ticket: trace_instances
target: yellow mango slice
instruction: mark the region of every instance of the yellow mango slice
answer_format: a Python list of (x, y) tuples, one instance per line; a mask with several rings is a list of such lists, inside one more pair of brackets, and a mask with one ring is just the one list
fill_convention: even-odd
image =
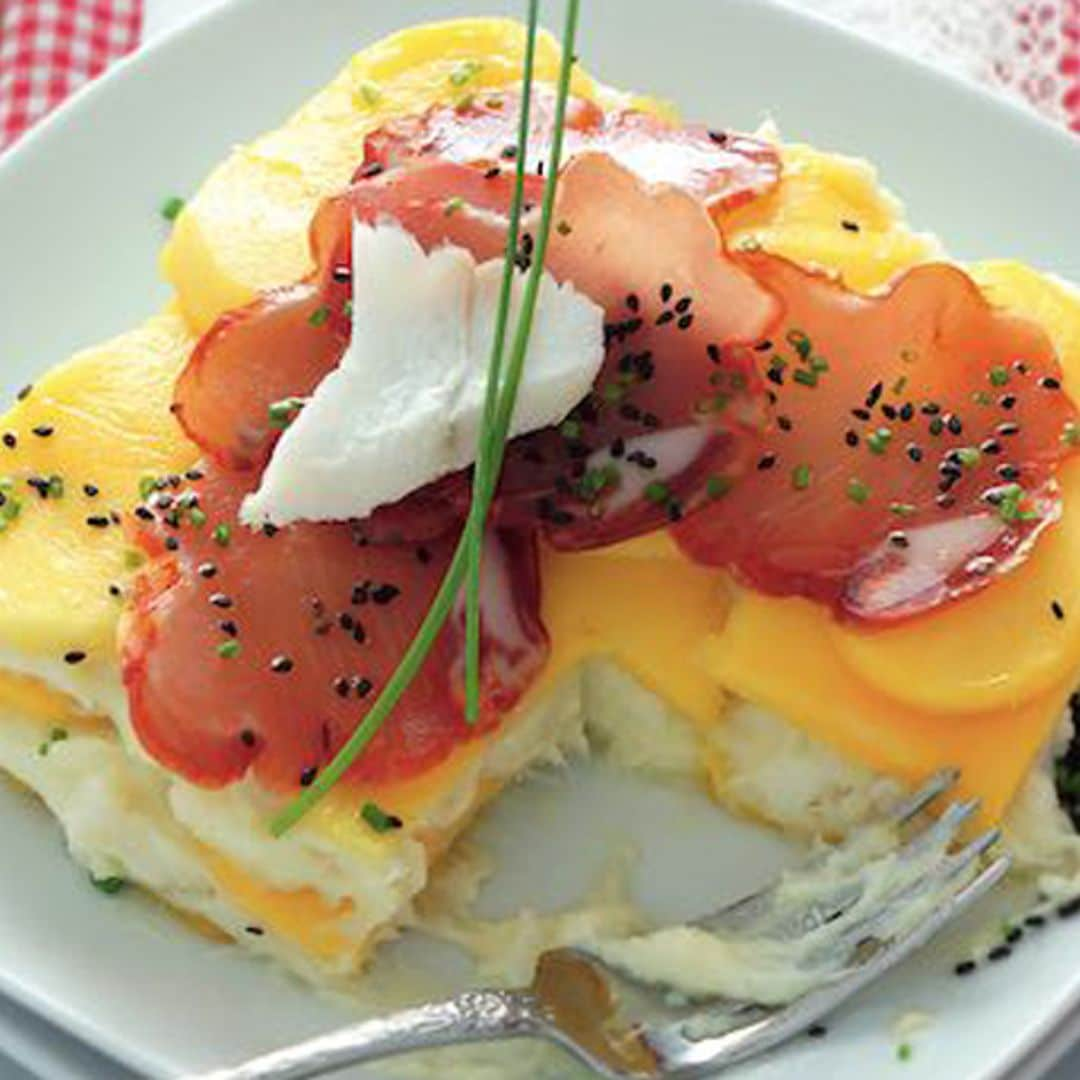
[(951, 765), (962, 769), (961, 788), (967, 793), (981, 797), (986, 818), (999, 819), (1059, 719), (1073, 686), (1071, 678), (1017, 708), (948, 714), (918, 710), (881, 696), (859, 679), (823, 637), (823, 614), (817, 606), (800, 599), (777, 599), (739, 590), (732, 604), (723, 635), (713, 637), (705, 648), (708, 671), (728, 690), (785, 718), (843, 754), (877, 771), (916, 784), (937, 768)]
[(682, 558), (645, 558), (556, 553), (548, 550), (543, 553), (541, 568), (543, 618), (551, 636), (552, 654), (544, 680), (553, 680), (588, 657), (607, 656), (699, 725), (707, 726), (718, 722), (723, 698), (715, 681), (698, 661), (703, 641), (723, 626), (726, 607), (725, 577), (713, 569), (700, 567)]
[(912, 232), (904, 223), (900, 204), (878, 185), (876, 171), (866, 162), (840, 155), (824, 153), (802, 144), (781, 146), (783, 172), (779, 186), (772, 194), (718, 215), (718, 222), (731, 247), (753, 244), (805, 266), (822, 267), (838, 273), (850, 288), (866, 291), (881, 287), (900, 271), (938, 254), (938, 244), (930, 237)]
[[(0, 476), (12, 482), (8, 498), (17, 498), (22, 510), (0, 535), (0, 642), (25, 654), (57, 657), (76, 649), (99, 658), (115, 655), (114, 639), (121, 601), (108, 587), (130, 576), (124, 532), (113, 522), (97, 528), (87, 522), (136, 503), (140, 477), (182, 470), (193, 462), (196, 453), (168, 412), (174, 380), (193, 344), (181, 317), (167, 313), (153, 318), (139, 328), (77, 355), (42, 378), (0, 421), (0, 431), (16, 436), (15, 449), (0, 445)], [(57, 476), (64, 490), (42, 500), (26, 483), (28, 478)], [(87, 483), (98, 490), (95, 496), (83, 490)]]
[[(318, 93), (279, 129), (237, 149), (216, 168), (181, 213), (161, 257), (162, 273), (175, 289), (183, 313), (195, 333), (202, 333), (222, 312), (247, 303), (259, 289), (295, 281), (311, 269), (306, 230), (319, 201), (346, 185), (360, 162), (364, 136), (393, 117), (418, 113), (438, 102), (459, 102), (470, 94), (519, 82), (525, 34), (522, 24), (507, 19), (472, 18), (405, 29), (358, 53), (329, 85)], [(537, 37), (536, 78), (549, 81), (556, 77), (561, 53), (557, 41), (546, 32)], [(581, 70), (575, 70), (572, 91), (584, 97), (596, 96), (596, 83)]]

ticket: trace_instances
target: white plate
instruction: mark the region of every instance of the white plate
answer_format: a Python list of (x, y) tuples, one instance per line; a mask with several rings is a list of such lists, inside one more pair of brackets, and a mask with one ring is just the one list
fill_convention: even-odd
[[(339, 0), (240, 0), (137, 55), (64, 108), (0, 162), (0, 380), (10, 390), (69, 353), (138, 321), (166, 297), (153, 265), (164, 231), (156, 211), (165, 195), (189, 191), (233, 143), (271, 127), (334, 73), (352, 51), (406, 22), (477, 12), (476, 0), (425, 0), (407, 5)], [(937, 230), (958, 256), (1012, 255), (1080, 281), (1080, 147), (1016, 109), (807, 18), (754, 1), (595, 0), (585, 5), (583, 53), (591, 69), (612, 82), (670, 96), (690, 115), (749, 128), (770, 113), (789, 136), (867, 156), (880, 164), (887, 183), (907, 197), (914, 223)], [(0, 850), (0, 990), (130, 1066), (160, 1076), (213, 1065), (328, 1027), (346, 1013), (233, 949), (203, 942), (136, 897), (103, 898), (65, 858), (54, 827), (34, 804), (3, 789), (0, 794), (4, 841)], [(835, 1020), (828, 1039), (801, 1041), (738, 1072), (742, 1078), (842, 1080), (887, 1075), (989, 1080), (1016, 1065), (1080, 998), (1080, 931), (1062, 925), (1019, 951), (1009, 963), (962, 982), (949, 973), (956, 951), (941, 943)], [(577, 768), (570, 776), (512, 792), (480, 827), (508, 864), (488, 904), (505, 911), (522, 902), (550, 905), (569, 898), (587, 875), (586, 850), (610, 848), (629, 835), (643, 838), (642, 891), (654, 910), (675, 916), (754, 884), (784, 857), (781, 846), (751, 828), (719, 822), (700, 799)], [(907, 1064), (896, 1063), (890, 1023), (909, 1007), (937, 1015)], [(482, 9), (516, 13), (521, 4), (486, 1)]]

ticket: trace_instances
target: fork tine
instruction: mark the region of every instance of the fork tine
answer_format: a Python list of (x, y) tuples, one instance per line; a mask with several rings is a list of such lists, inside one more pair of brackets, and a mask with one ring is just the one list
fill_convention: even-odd
[(912, 858), (924, 852), (927, 848), (939, 846), (945, 847), (950, 843), (963, 824), (967, 821), (980, 809), (981, 802), (978, 798), (950, 803), (937, 819), (916, 834), (898, 849), (898, 853), (901, 858)]
[(956, 891), (907, 934), (876, 953), (861, 967), (851, 969), (847, 975), (820, 987), (781, 1011), (774, 1012), (744, 1028), (713, 1037), (697, 1038), (688, 1030), (688, 1022), (684, 1020), (647, 1033), (647, 1042), (658, 1055), (660, 1063), (671, 1075), (681, 1077), (699, 1076), (759, 1053), (800, 1033), (929, 941), (941, 928), (971, 906), (995, 885), (1009, 869), (1012, 858), (1003, 854), (984, 867), (971, 881)]
[(946, 861), (953, 873), (961, 871), (988, 851), (1002, 839), (1002, 829), (994, 827), (981, 834), (961, 849), (952, 854)]
[(939, 797), (949, 791), (959, 781), (960, 769), (947, 767), (939, 770), (930, 776), (923, 786), (903, 800), (891, 811), (890, 818), (898, 825), (906, 824)]

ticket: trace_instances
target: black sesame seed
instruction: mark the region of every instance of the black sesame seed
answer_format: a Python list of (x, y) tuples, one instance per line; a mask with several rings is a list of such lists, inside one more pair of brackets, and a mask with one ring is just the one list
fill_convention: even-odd
[(984, 454), (994, 456), (998, 455), (1002, 453), (1002, 446), (996, 439), (988, 439), (980, 444), (980, 451)]
[(303, 770), (298, 781), (302, 787), (309, 787), (314, 781), (318, 773), (318, 769), (314, 765)]
[(923, 403), (920, 407), (920, 411), (923, 415), (930, 416), (937, 416), (941, 411), (941, 407), (935, 402), (929, 401)]
[(208, 562), (206, 562), (199, 565), (196, 572), (202, 577), (206, 579), (213, 578), (217, 572), (217, 568), (215, 564)]
[(957, 963), (954, 967), (954, 973), (958, 976), (966, 976), (974, 973), (977, 969), (977, 965), (975, 961), (969, 959)]
[(902, 422), (910, 422), (913, 418), (915, 414), (915, 410), (913, 405), (911, 402), (907, 402), (899, 409), (899, 417)]
[(721, 353), (719, 347), (714, 343), (709, 343), (706, 347), (706, 352), (708, 357), (712, 363), (717, 364), (721, 362)]
[(234, 620), (223, 620), (218, 622), (218, 629), (227, 636), (234, 637), (238, 636), (238, 627)]
[(673, 294), (673, 286), (669, 283), (663, 283), (659, 291), (660, 298), (663, 303), (669, 302)]
[(262, 533), (266, 538), (271, 539), (276, 536), (279, 531), (278, 527), (270, 523), (265, 523), (262, 527)]
[(1020, 926), (1011, 926), (1005, 934), (1005, 942), (1010, 945), (1014, 945), (1022, 939), (1024, 931)]
[(868, 409), (860, 408), (853, 408), (851, 411), (852, 415), (857, 419), (861, 421), (868, 422), (871, 418), (871, 414)]
[(99, 488), (95, 485), (87, 483), (83, 485), (83, 491), (86, 496), (91, 498), (96, 497), (99, 493)]
[(396, 586), (387, 583), (379, 586), (372, 591), (371, 598), (377, 605), (386, 605), (392, 602), (396, 597), (400, 595), (401, 590)]
[(233, 601), (229, 596), (223, 593), (214, 593), (209, 598), (209, 603), (214, 606), (221, 609), (227, 609), (232, 607)]
[(1080, 895), (1060, 904), (1057, 908), (1057, 913), (1060, 918), (1069, 918), (1080, 913)]
[(692, 325), (694, 317), (692, 313), (688, 313), (678, 318), (677, 327), (680, 330), (687, 330)]
[(656, 326), (660, 326), (672, 321), (675, 317), (672, 311), (665, 310), (656, 318), (655, 323)]
[(860, 231), (860, 227), (857, 222), (846, 219), (845, 218), (841, 223), (842, 228), (847, 231), (857, 233)]
[(194, 468), (186, 471), (184, 475), (186, 479), (192, 482), (196, 482), (204, 478), (204, 474), (201, 470)]
[(640, 308), (640, 300), (636, 293), (631, 293), (626, 296), (625, 301), (626, 307), (633, 312), (638, 312)]
[(178, 539), (172, 536), (168, 536), (164, 542), (164, 547), (169, 551), (174, 552), (179, 550), (180, 545)]
[(1005, 437), (1009, 437), (1017, 435), (1021, 429), (1016, 422), (1006, 422), (997, 426), (996, 431), (999, 436)]
[(1063, 607), (1059, 601), (1055, 600), (1051, 604), (1051, 610), (1055, 618), (1060, 621), (1063, 621), (1065, 617), (1065, 612)]
[(152, 521), (154, 516), (148, 507), (141, 505), (135, 507), (134, 511), (134, 515), (140, 519), (146, 521)]
[(777, 454), (769, 452), (763, 455), (758, 461), (756, 467), (758, 471), (766, 471), (771, 469), (775, 466), (777, 459)]
[(105, 515), (91, 515), (86, 518), (86, 524), (93, 528), (107, 528), (110, 523), (109, 517)]
[(354, 689), (357, 697), (363, 698), (367, 696), (373, 688), (373, 684), (371, 680), (365, 677), (354, 680)]
[(1017, 402), (1017, 397), (1012, 394), (1005, 394), (1000, 397), (998, 402), (1000, 407), (1005, 410), (1010, 410), (1014, 408)]
[(692, 303), (692, 298), (689, 296), (683, 296), (676, 302), (674, 306), (676, 313), (681, 314), (685, 314), (689, 309)]
[(897, 548), (904, 549), (910, 547), (910, 541), (907, 535), (902, 531), (895, 531), (889, 534), (888, 541), (891, 545)]
[(881, 406), (881, 412), (886, 419), (892, 420), (896, 420), (898, 416), (898, 411), (895, 406), (887, 403)]
[(72, 650), (65, 653), (63, 658), (65, 663), (71, 665), (76, 665), (85, 660), (87, 655), (85, 651), (79, 650)]
[(923, 460), (923, 451), (918, 445), (914, 443), (907, 444), (906, 451), (907, 455), (912, 462), (919, 463)]
[(353, 640), (358, 644), (363, 644), (366, 640), (366, 631), (362, 624), (357, 623), (353, 629), (352, 634)]
[(55, 428), (50, 425), (38, 425), (31, 429), (34, 435), (41, 438), (47, 438), (53, 435)]
[(865, 403), (868, 409), (874, 408), (880, 399), (884, 389), (883, 383), (879, 381), (871, 388), (867, 395)]
[(485, 179), (493, 179), (497, 177), (501, 174), (501, 170), (499, 166), (491, 166), (483, 174)]
[(366, 164), (359, 170), (358, 175), (362, 178), (370, 178), (381, 174), (384, 170), (383, 165), (375, 160)]
[(33, 384), (27, 384), (19, 390), (16, 396), (18, 401), (23, 401), (27, 399), (33, 390)]
[(1024, 919), (1024, 924), (1030, 928), (1044, 928), (1047, 923), (1045, 916), (1036, 913), (1028, 915)]
[(338, 617), (338, 622), (340, 627), (347, 632), (353, 630), (355, 626), (355, 620), (351, 614), (347, 612), (341, 612)]
[(794, 426), (792, 420), (788, 417), (784, 415), (778, 415), (776, 419), (778, 427), (781, 431), (788, 432), (792, 431)]
[(270, 662), (270, 670), (275, 673), (284, 674), (291, 672), (294, 666), (292, 659), (284, 655), (277, 655)]
[(340, 697), (344, 698), (348, 696), (350, 687), (349, 680), (343, 676), (337, 676), (332, 683), (332, 687), (335, 693)]
[(963, 429), (962, 423), (959, 417), (954, 414), (950, 414), (946, 419), (946, 425), (950, 433), (954, 435), (958, 435), (962, 433)]
[(1020, 470), (1015, 466), (1011, 464), (1002, 464), (996, 468), (997, 475), (1003, 480), (1011, 482), (1017, 480), (1020, 475)]
[(254, 732), (249, 729), (245, 729), (240, 732), (239, 737), (241, 743), (249, 748), (255, 746), (257, 740)]
[(11, 450), (17, 447), (17, 438), (15, 434), (10, 432), (5, 432), (2, 437), (3, 445)]
[(1039, 386), (1044, 389), (1053, 391), (1060, 390), (1061, 386), (1060, 380), (1054, 377), (1047, 376), (1039, 380)]
[(827, 1035), (828, 1029), (824, 1024), (819, 1023), (815, 1023), (808, 1028), (806, 1033), (809, 1038), (821, 1038)]
[(645, 427), (654, 429), (660, 427), (660, 421), (659, 417), (651, 413), (644, 413), (641, 418), (641, 422)]
[(255, 925), (249, 925), (244, 928), (246, 933), (253, 936), (263, 936), (265, 932), (263, 928)]
[(996, 962), (1008, 958), (1012, 953), (1011, 947), (1004, 944), (993, 947), (987, 954), (987, 959), (992, 962)]
[(108, 589), (109, 595), (115, 598), (122, 597), (122, 589), (117, 584), (109, 584)]
[(853, 430), (849, 429), (845, 434), (845, 443), (852, 448), (856, 448), (860, 442), (858, 434)]
[(1022, 361), (1016, 361), (1013, 366), (1016, 372), (1021, 375), (1027, 375), (1029, 372), (1029, 367)]
[(422, 564), (427, 565), (431, 560), (431, 555), (430, 550), (423, 546), (416, 547), (415, 553), (417, 560)]

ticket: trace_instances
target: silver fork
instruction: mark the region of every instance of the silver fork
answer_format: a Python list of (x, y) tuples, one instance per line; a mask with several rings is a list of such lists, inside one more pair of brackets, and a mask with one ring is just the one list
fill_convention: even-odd
[[(994, 828), (957, 847), (958, 832), (979, 808), (976, 800), (952, 803), (928, 823), (930, 805), (948, 792), (959, 778), (956, 770), (942, 770), (891, 812), (889, 823), (905, 836), (901, 843), (835, 880), (819, 872), (827, 859), (845, 851), (843, 844), (758, 892), (693, 924), (701, 929), (806, 947), (818, 985), (788, 1004), (771, 1006), (723, 998), (693, 1001), (638, 980), (585, 947), (560, 948), (541, 955), (531, 986), (514, 990), (470, 990), (443, 1001), (415, 1006), (382, 1018), (366, 1020), (234, 1066), (188, 1080), (297, 1080), (411, 1051), (472, 1042), (529, 1037), (551, 1040), (609, 1080), (690, 1080), (755, 1055), (803, 1031), (918, 948), (1002, 879), (1010, 864), (1007, 854), (990, 855), (1001, 834)], [(876, 872), (884, 867), (887, 859), (896, 879), (882, 891)], [(806, 901), (792, 912), (783, 901), (794, 888)], [(827, 942), (814, 944), (827, 931)]]

